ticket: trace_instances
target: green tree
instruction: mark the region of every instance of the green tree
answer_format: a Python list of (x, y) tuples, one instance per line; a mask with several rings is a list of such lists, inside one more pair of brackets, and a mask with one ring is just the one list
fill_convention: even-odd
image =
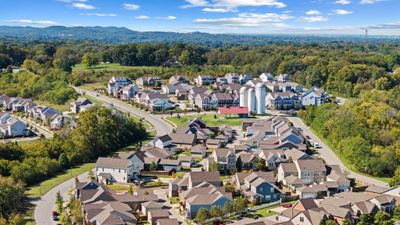
[(60, 220), (61, 225), (73, 225), (71, 218), (66, 211), (63, 211), (60, 215), (59, 222)]
[(213, 205), (211, 208), (210, 213), (211, 217), (216, 218), (221, 217), (223, 214), (223, 212), (221, 208), (217, 206)]
[(393, 221), (391, 219), (391, 215), (387, 213), (380, 210), (380, 211), (377, 212), (374, 217), (374, 224), (379, 225), (392, 225), (393, 223)]
[(259, 160), (258, 158), (255, 164), (256, 170), (261, 171), (265, 171), (266, 169), (266, 163), (264, 159), (263, 158), (259, 158)]
[(400, 219), (400, 206), (398, 206), (394, 209), (393, 218), (394, 220), (399, 221)]
[(155, 162), (152, 162), (150, 166), (150, 171), (156, 171), (157, 170), (157, 166)]
[(210, 214), (208, 210), (204, 208), (200, 208), (196, 214), (195, 221), (199, 223), (203, 223), (202, 224), (207, 220), (210, 219)]
[(211, 164), (209, 166), (210, 171), (215, 172), (215, 171), (219, 171), (219, 166), (217, 162), (211, 162)]
[(57, 192), (56, 195), (56, 210), (58, 214), (61, 214), (63, 211), (63, 198), (60, 192)]
[(1, 176), (0, 177), (0, 218), (8, 218), (12, 213), (16, 213), (23, 208), (23, 198), (25, 197), (24, 192), (25, 191), (23, 186), (20, 182), (16, 182), (10, 178), (5, 178)]
[(69, 164), (68, 159), (65, 153), (61, 153), (59, 157), (58, 161), (61, 167), (62, 168), (64, 169), (68, 168)]
[(235, 199), (233, 204), (233, 208), (238, 211), (241, 211), (247, 209), (248, 203), (247, 199), (245, 197), (241, 196), (241, 197)]
[(98, 64), (98, 59), (94, 54), (93, 52), (88, 52), (83, 55), (81, 63), (87, 68), (91, 68), (95, 65)]
[(233, 212), (233, 208), (232, 203), (228, 202), (227, 201), (224, 205), (222, 211), (223, 209), (223, 214), (225, 215), (230, 213)]
[(400, 167), (399, 167), (395, 170), (394, 174), (389, 183), (391, 187), (392, 185), (392, 187), (395, 186), (400, 185)]

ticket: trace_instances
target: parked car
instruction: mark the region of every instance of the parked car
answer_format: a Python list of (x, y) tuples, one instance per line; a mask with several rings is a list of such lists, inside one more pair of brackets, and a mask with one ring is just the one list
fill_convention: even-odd
[(283, 202), (282, 207), (287, 208), (291, 208), (292, 206), (292, 204), (290, 203), (284, 203)]
[(311, 139), (311, 137), (307, 135), (306, 136), (307, 139)]
[(314, 142), (313, 145), (315, 148), (319, 148), (319, 144), (316, 142)]
[(56, 211), (52, 211), (52, 217), (54, 221), (58, 221), (58, 213)]

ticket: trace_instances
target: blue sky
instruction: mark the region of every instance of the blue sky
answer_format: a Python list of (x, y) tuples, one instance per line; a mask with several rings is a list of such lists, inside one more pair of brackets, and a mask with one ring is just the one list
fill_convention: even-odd
[(364, 34), (363, 28), (368, 27), (370, 35), (377, 34), (400, 35), (400, 0), (0, 0), (1, 8), (0, 25), (33, 26), (49, 26), (53, 25), (74, 26), (111, 26), (126, 27), (133, 30), (144, 31), (163, 31), (186, 32), (198, 31), (212, 33), (229, 33), (268, 34), (272, 33), (301, 34)]

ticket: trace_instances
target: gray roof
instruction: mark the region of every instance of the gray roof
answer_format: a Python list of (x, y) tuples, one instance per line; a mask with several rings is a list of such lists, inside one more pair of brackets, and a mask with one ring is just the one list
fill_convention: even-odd
[(178, 144), (184, 144), (191, 145), (195, 142), (196, 136), (197, 135), (191, 134), (175, 133), (171, 133), (170, 136), (172, 140), (173, 143)]
[(315, 159), (317, 160), (297, 160), (296, 162), (299, 167), (300, 171), (305, 172), (303, 171), (316, 172), (325, 172), (327, 171), (324, 163), (323, 160), (319, 159)]
[(99, 157), (96, 162), (96, 167), (107, 168), (122, 169), (126, 169), (130, 166), (131, 162), (130, 160), (126, 159), (117, 158), (113, 158)]

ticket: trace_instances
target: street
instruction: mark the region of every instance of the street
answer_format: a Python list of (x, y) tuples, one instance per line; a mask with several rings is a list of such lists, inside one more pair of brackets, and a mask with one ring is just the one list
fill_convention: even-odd
[(349, 170), (328, 145), (327, 145), (315, 134), (311, 130), (300, 118), (296, 117), (287, 117), (293, 124), (296, 127), (298, 127), (302, 129), (305, 136), (307, 135), (311, 137), (311, 141), (313, 142), (317, 142), (319, 144), (320, 148), (317, 149), (320, 154), (321, 158), (323, 158), (328, 165), (339, 165), (342, 169), (343, 170), (347, 171), (350, 173), (349, 177), (360, 181), (367, 184), (371, 184), (384, 187), (388, 186), (389, 185), (385, 182), (381, 181), (364, 175), (353, 172)]
[[(55, 208), (56, 193), (59, 192), (62, 194), (64, 201), (68, 201), (70, 197), (66, 194), (75, 186), (75, 178), (73, 178), (59, 185), (48, 192), (39, 199), (31, 202), (37, 205), (36, 206), (34, 211), (34, 215), (35, 221), (37, 225), (53, 225), (58, 223), (53, 221), (51, 212), (56, 209)], [(88, 181), (88, 174), (87, 172), (78, 176), (79, 181)]]
[(140, 110), (120, 100), (102, 95), (101, 95), (96, 92), (84, 90), (78, 87), (73, 86), (78, 93), (87, 95), (98, 100), (112, 105), (122, 111), (130, 113), (138, 117), (143, 118), (149, 123), (152, 125), (158, 136), (160, 136), (171, 133), (173, 129), (172, 125), (165, 121), (159, 116), (148, 113)]

